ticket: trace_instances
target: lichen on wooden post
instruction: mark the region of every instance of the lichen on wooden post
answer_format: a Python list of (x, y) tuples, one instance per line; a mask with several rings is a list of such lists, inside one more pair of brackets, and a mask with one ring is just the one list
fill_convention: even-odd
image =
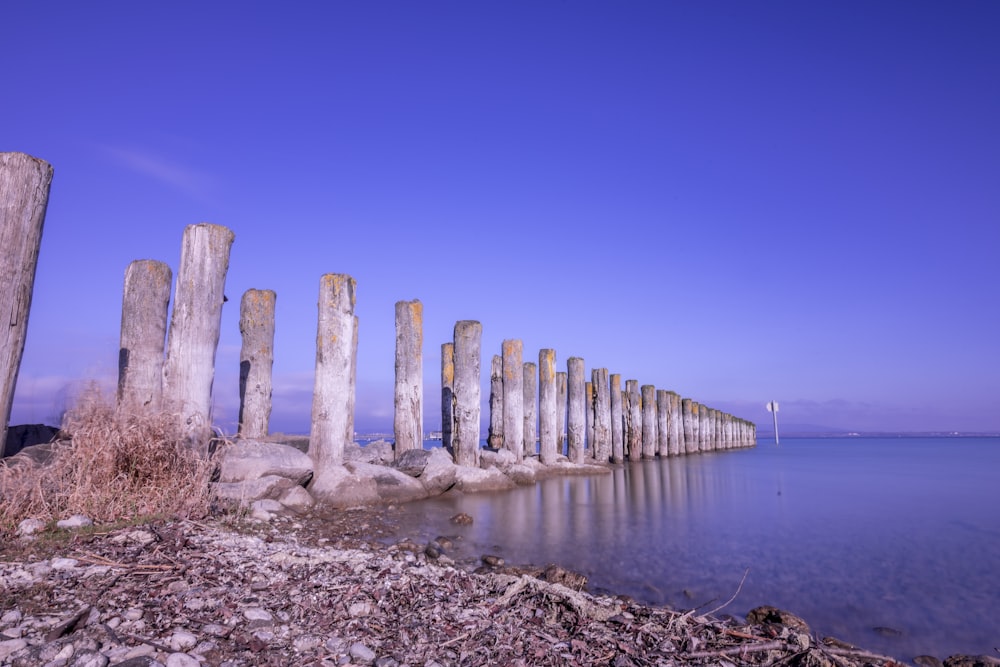
[(539, 458), (542, 464), (550, 465), (556, 462), (557, 458), (558, 435), (556, 363), (555, 349), (541, 349), (539, 353), (538, 366), (539, 419)]
[(586, 429), (590, 407), (587, 402), (584, 359), (577, 357), (570, 357), (567, 362), (568, 413), (567, 422), (568, 457), (571, 463), (580, 464), (584, 463)]
[(465, 320), (456, 323), (454, 331), (455, 377), (455, 427), (452, 434), (452, 442), (455, 455), (455, 463), (462, 466), (479, 467), (480, 413), (480, 375), (482, 326), (480, 322)]
[(641, 387), (642, 414), (642, 459), (655, 459), (658, 442), (656, 411), (657, 407), (655, 386), (646, 384)]
[(240, 309), (240, 322), (241, 340), (239, 388), (240, 403), (238, 433), (241, 438), (258, 439), (266, 437), (269, 432), (269, 423), (272, 407), (272, 379), (275, 321), (276, 293), (271, 290), (249, 289), (242, 295)]
[(560, 371), (556, 373), (556, 394), (557, 410), (556, 414), (557, 424), (557, 452), (560, 454), (566, 454), (566, 419), (568, 407), (568, 372)]
[(34, 283), (53, 169), (47, 162), (22, 153), (0, 152), (0, 313), (4, 319), (0, 329), (0, 457), (4, 452), (7, 429), (19, 370), (25, 344)]
[(194, 224), (184, 228), (181, 257), (176, 279), (175, 297), (169, 330), (163, 380), (163, 405), (176, 416), (191, 446), (205, 454), (212, 434), (212, 389), (214, 378), (215, 360), (220, 334), (223, 304), (226, 300), (224, 289), (231, 247), (236, 235), (227, 227), (211, 224)]
[(493, 355), (491, 362), (489, 408), (489, 423), (487, 441), (487, 445), (492, 449), (498, 450), (503, 447), (504, 441), (503, 389), (503, 361), (501, 355)]
[(153, 260), (137, 260), (130, 263), (126, 270), (124, 282), (119, 353), (117, 400), (118, 411), (124, 414), (145, 412), (154, 413), (162, 410), (162, 389), (165, 346), (172, 273), (167, 264)]
[(406, 451), (423, 448), (423, 371), (422, 356), (423, 334), (423, 306), (419, 300), (399, 301), (395, 304), (395, 372), (394, 395), (394, 455), (397, 459)]
[(325, 274), (321, 278), (318, 307), (317, 348), (309, 449), (308, 453), (314, 463), (313, 489), (321, 493), (327, 490), (328, 482), (323, 478), (334, 475), (333, 471), (343, 464), (345, 447), (353, 440), (354, 382), (354, 360), (356, 321), (354, 311), (356, 303), (356, 280), (345, 274)]
[(595, 461), (606, 464), (610, 459), (611, 453), (611, 419), (610, 386), (607, 368), (592, 369), (592, 381), (594, 396), (594, 442), (592, 451)]
[(518, 339), (509, 339), (502, 342), (503, 388), (503, 412), (504, 448), (514, 454), (515, 460), (519, 462), (523, 460), (524, 450), (524, 439), (523, 352), (523, 342)]
[(610, 384), (611, 418), (611, 461), (616, 464), (624, 462), (624, 434), (623, 411), (623, 392), (621, 388), (621, 374), (610, 374), (609, 379)]
[(454, 360), (454, 343), (443, 343), (441, 347), (441, 423), (442, 445), (444, 449), (454, 456), (452, 444), (452, 437), (454, 422), (454, 375), (455, 371)]
[(625, 412), (626, 430), (625, 451), (630, 460), (639, 460), (641, 456), (642, 426), (640, 386), (638, 380), (630, 379), (625, 382), (626, 399), (624, 408)]
[(523, 362), (523, 453), (525, 457), (535, 456), (537, 452), (538, 437), (537, 432), (537, 411), (536, 407), (537, 401), (537, 365), (533, 362)]

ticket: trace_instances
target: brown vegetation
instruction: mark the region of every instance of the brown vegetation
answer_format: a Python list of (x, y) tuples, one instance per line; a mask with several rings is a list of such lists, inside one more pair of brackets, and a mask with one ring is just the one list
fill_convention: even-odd
[(121, 414), (94, 388), (85, 393), (64, 419), (63, 430), (69, 437), (53, 444), (50, 458), (44, 465), (26, 456), (15, 457), (0, 465), (0, 533), (14, 530), (22, 519), (32, 518), (50, 521), (76, 514), (85, 514), (96, 522), (111, 522), (163, 514), (187, 517), (204, 515), (208, 508), (211, 465), (188, 447), (176, 416), (164, 413)]

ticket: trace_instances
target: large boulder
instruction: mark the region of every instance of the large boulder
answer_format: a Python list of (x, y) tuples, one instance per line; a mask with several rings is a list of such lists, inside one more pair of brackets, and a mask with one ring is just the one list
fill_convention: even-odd
[(494, 467), (502, 471), (506, 470), (517, 463), (516, 457), (514, 453), (508, 450), (502, 449), (497, 450), (483, 449), (480, 453), (480, 468), (487, 469)]
[(345, 446), (344, 455), (345, 462), (351, 462), (355, 461), (379, 465), (388, 465), (392, 463), (394, 459), (394, 453), (392, 444), (384, 440), (377, 440), (369, 443), (363, 446), (357, 443), (350, 443)]
[(513, 480), (498, 469), (494, 467), (488, 469), (476, 468), (465, 466), (456, 466), (456, 479), (455, 488), (464, 492), (481, 492), (507, 490), (515, 488), (516, 484)]
[(358, 477), (372, 479), (375, 483), (379, 499), (385, 502), (407, 502), (428, 497), (428, 492), (420, 481), (394, 468), (359, 462), (347, 462), (345, 467)]
[(412, 477), (420, 477), (426, 466), (431, 455), (430, 450), (416, 449), (405, 451), (392, 463), (394, 468)]
[(296, 448), (288, 445), (250, 440), (242, 440), (224, 448), (221, 454), (219, 482), (230, 483), (259, 479), (268, 476), (276, 476), (286, 478), (297, 484), (307, 483), (313, 472), (313, 461), (309, 456)]
[(33, 446), (51, 443), (58, 435), (60, 431), (58, 428), (42, 424), (23, 424), (8, 426), (3, 453), (4, 457), (13, 456), (25, 448)]
[(212, 489), (218, 499), (233, 501), (242, 505), (248, 505), (258, 500), (265, 499), (277, 499), (290, 488), (299, 486), (294, 480), (276, 475), (266, 475), (262, 477), (232, 482), (217, 482), (212, 485)]
[(307, 489), (315, 500), (324, 507), (337, 508), (348, 508), (374, 504), (380, 501), (377, 484), (373, 477), (355, 474), (345, 466), (332, 466), (316, 472)]
[(457, 468), (450, 454), (442, 448), (434, 448), (429, 450), (430, 454), (419, 480), (427, 491), (430, 496), (440, 495), (455, 485), (457, 476)]

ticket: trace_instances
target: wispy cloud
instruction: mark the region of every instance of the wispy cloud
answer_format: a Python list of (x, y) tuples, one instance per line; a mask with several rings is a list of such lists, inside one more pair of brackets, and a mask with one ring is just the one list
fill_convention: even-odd
[(190, 167), (164, 158), (148, 151), (104, 145), (99, 147), (116, 162), (127, 169), (146, 176), (198, 200), (207, 200), (214, 185), (214, 177), (208, 172)]

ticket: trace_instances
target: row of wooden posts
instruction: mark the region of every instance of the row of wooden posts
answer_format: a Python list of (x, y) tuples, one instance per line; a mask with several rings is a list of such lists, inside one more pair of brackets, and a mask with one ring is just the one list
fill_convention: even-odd
[[(522, 362), (522, 341), (506, 340), (492, 363), (488, 446), (510, 450), (518, 461), (537, 452), (543, 464), (553, 463), (563, 451), (571, 462), (624, 460), (749, 446), (755, 443), (755, 425), (663, 390), (628, 379), (623, 390), (620, 376), (598, 367), (586, 383), (583, 359), (569, 357), (566, 372), (556, 372), (555, 350), (541, 349), (538, 364)], [(220, 225), (196, 224), (184, 229), (172, 314), (167, 324), (172, 275), (168, 265), (154, 260), (136, 260), (127, 267), (124, 284), (117, 398), (119, 411), (167, 411), (176, 415), (192, 443), (205, 448), (212, 435), (212, 387), (233, 231)], [(323, 470), (343, 463), (345, 446), (353, 440), (357, 352), (356, 281), (348, 275), (327, 273), (320, 280), (315, 374), (309, 446), (319, 478)], [(0, 194), (6, 204), (2, 230), (5, 263), (20, 270), (0, 288), (3, 312), (11, 312), (11, 328), (0, 342), (0, 369), (4, 372), (2, 425), (6, 428), (21, 353), (52, 168), (48, 164), (20, 153), (0, 153)], [(478, 466), (480, 449), (480, 370), (482, 326), (478, 321), (460, 321), (455, 325), (453, 341), (442, 345), (442, 440), (459, 465)], [(270, 418), (276, 294), (272, 291), (251, 289), (242, 296), (240, 308), (241, 333), (239, 437), (251, 439), (267, 436)], [(397, 302), (394, 408), (395, 454), (423, 447), (423, 306), (417, 300)]]

